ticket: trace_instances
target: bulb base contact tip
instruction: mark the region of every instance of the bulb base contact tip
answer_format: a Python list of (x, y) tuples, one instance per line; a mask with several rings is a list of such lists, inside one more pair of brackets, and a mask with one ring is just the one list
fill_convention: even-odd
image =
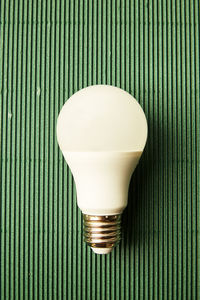
[(121, 215), (96, 216), (92, 215), (83, 214), (84, 226), (84, 238), (85, 242), (89, 245), (96, 254), (107, 254), (111, 252), (113, 248), (117, 245), (121, 238)]

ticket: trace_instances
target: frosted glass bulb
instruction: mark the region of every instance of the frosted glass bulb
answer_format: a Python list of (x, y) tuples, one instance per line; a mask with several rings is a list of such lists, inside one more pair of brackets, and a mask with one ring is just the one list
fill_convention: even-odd
[(57, 137), (60, 148), (72, 172), (76, 184), (77, 194), (77, 203), (84, 215), (84, 232), (85, 240), (92, 248), (95, 253), (101, 254), (105, 254), (110, 252), (120, 239), (121, 234), (120, 225), (122, 212), (127, 205), (128, 189), (131, 176), (138, 163), (146, 142), (147, 136), (147, 122), (143, 110), (136, 100), (129, 94), (121, 89), (116, 87), (105, 85), (95, 85), (83, 89), (71, 96), (62, 108), (58, 117), (57, 126)]

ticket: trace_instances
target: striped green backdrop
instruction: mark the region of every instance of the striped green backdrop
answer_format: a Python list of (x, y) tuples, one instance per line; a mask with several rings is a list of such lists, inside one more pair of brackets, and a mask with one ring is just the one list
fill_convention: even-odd
[[(32, 1), (2, 0), (0, 6), (0, 212), (0, 299), (96, 299), (200, 299), (200, 196), (200, 81), (200, 51), (200, 1), (151, 0), (137, 1), (98, 0), (51, 1), (39, 0)], [(85, 244), (82, 237), (82, 216), (76, 205), (76, 191), (72, 176), (57, 145), (55, 129), (57, 116), (64, 102), (76, 91), (91, 84), (108, 84), (121, 87), (136, 97), (146, 113), (149, 127), (148, 142), (142, 159), (131, 181), (128, 207), (124, 214), (124, 230), (122, 242), (109, 256), (96, 256)]]

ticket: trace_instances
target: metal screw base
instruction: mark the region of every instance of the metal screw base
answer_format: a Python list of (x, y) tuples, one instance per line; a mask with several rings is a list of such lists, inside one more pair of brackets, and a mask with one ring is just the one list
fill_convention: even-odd
[(110, 252), (111, 252), (112, 248), (120, 241), (121, 237), (121, 215), (98, 216), (84, 214), (83, 216), (84, 222), (84, 239), (86, 243), (90, 246), (95, 253), (100, 254), (106, 254)]

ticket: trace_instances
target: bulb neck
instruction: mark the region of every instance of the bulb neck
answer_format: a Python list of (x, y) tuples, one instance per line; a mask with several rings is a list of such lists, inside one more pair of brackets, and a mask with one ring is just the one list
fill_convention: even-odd
[(83, 214), (84, 226), (84, 238), (85, 242), (89, 245), (96, 254), (106, 254), (112, 251), (113, 247), (115, 247), (120, 240), (121, 238), (121, 214), (115, 215), (96, 216), (94, 215)]

